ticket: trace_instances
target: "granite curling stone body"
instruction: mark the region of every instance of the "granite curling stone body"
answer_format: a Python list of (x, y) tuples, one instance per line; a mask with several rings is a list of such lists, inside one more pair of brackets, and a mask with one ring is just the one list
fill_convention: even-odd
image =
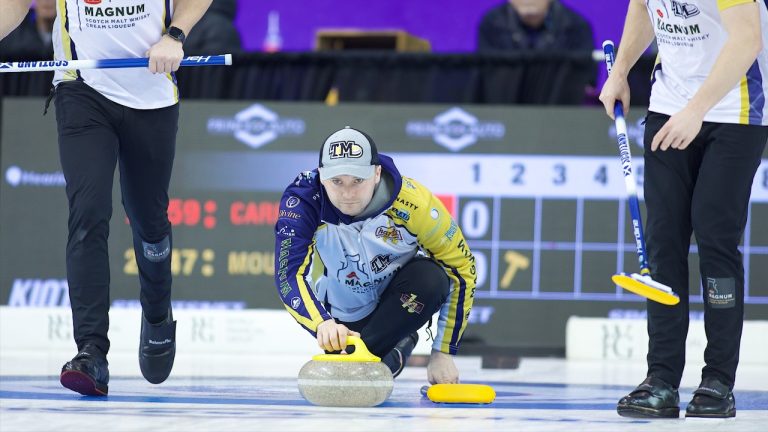
[(393, 387), (393, 378), (390, 369), (376, 356), (370, 353), (362, 340), (356, 337), (348, 336), (347, 341), (348, 345), (354, 345), (355, 349), (352, 354), (323, 354), (314, 356), (312, 360), (306, 363), (299, 372), (298, 385), (301, 395), (312, 404), (320, 406), (339, 407), (369, 407), (376, 406), (382, 403), (391, 395)]

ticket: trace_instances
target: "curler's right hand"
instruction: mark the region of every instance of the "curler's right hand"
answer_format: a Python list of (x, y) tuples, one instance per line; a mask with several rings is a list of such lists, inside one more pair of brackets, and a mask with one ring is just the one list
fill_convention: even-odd
[(332, 318), (321, 323), (318, 327), (316, 332), (318, 345), (322, 349), (326, 351), (340, 351), (345, 349), (347, 345), (347, 336), (355, 336), (360, 337), (360, 333), (349, 330), (345, 325), (337, 323)]
[(615, 120), (614, 111), (614, 106), (617, 100), (621, 102), (623, 106), (624, 115), (628, 114), (630, 102), (630, 90), (626, 76), (614, 70), (609, 76), (604, 85), (600, 94), (599, 99), (603, 104), (607, 114), (610, 118)]

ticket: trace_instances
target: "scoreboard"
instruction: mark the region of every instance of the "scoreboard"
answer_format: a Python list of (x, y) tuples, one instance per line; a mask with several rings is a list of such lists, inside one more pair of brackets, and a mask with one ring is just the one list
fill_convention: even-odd
[[(624, 183), (610, 121), (600, 108), (570, 108), (352, 104), (333, 107), (303, 103), (218, 102), (183, 101), (168, 216), (174, 226), (173, 295), (175, 308), (283, 308), (274, 286), (274, 229), (281, 193), (299, 172), (317, 167), (320, 144), (334, 130), (349, 125), (368, 132), (376, 142), (380, 152), (391, 156), (402, 173), (423, 183), (442, 199), (463, 231), (477, 260), (478, 286), (467, 338), (495, 345), (507, 345), (559, 350), (564, 344), (565, 320), (570, 316), (621, 316), (643, 314), (644, 300), (615, 286), (609, 277), (618, 271), (635, 272), (639, 269), (627, 211)], [(64, 256), (67, 210), (57, 151), (54, 117), (40, 117), (40, 99), (4, 99), (2, 103), (0, 213), (0, 302), (13, 306), (68, 306)], [(756, 175), (742, 248), (747, 276), (746, 318), (768, 320), (768, 159), (764, 159)], [(138, 307), (138, 270), (116, 178), (110, 244), (112, 307)], [(629, 118), (634, 167), (642, 194), (642, 118)], [(690, 259), (691, 308), (701, 310), (702, 296), (694, 243)]]

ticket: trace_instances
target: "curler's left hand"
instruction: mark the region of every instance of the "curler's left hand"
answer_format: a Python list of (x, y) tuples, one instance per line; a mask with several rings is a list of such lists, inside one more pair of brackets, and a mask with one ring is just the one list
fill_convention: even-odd
[(431, 354), (427, 370), (428, 376), (428, 381), (432, 384), (457, 384), (459, 381), (459, 373), (451, 355), (439, 351), (433, 350)]

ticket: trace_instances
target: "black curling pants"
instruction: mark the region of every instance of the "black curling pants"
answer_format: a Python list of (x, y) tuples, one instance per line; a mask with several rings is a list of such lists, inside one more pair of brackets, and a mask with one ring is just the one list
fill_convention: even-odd
[(359, 332), (370, 352), (382, 358), (390, 352), (400, 340), (421, 328), (440, 308), (446, 300), (449, 293), (449, 280), (443, 268), (429, 258), (415, 257), (398, 271), (380, 298), (377, 308), (364, 319), (354, 322), (341, 322), (351, 330)]
[(668, 306), (648, 300), (648, 331), (649, 335), (648, 374), (659, 378), (675, 387), (679, 386), (685, 362), (685, 345), (689, 323), (688, 254), (692, 232), (698, 245), (701, 279), (705, 309), (705, 328), (707, 339), (702, 376), (715, 378), (733, 388), (738, 361), (744, 310), (744, 271), (741, 254), (738, 247), (745, 228), (752, 183), (768, 138), (768, 127), (705, 122), (699, 134), (685, 150), (649, 150), (653, 137), (670, 117), (652, 112), (647, 117), (645, 133), (645, 165), (644, 186), (647, 215), (646, 231), (650, 270), (654, 279), (672, 288), (680, 297), (680, 304)]
[(171, 227), (167, 214), (169, 185), (174, 155), (179, 110), (177, 104), (164, 108), (148, 110), (131, 109), (111, 101), (80, 80), (58, 84), (55, 102), (61, 164), (65, 178), (69, 210), (66, 264), (75, 340), (80, 350), (85, 343), (93, 343), (105, 353), (109, 350), (108, 327), (110, 273), (108, 251), (109, 222), (112, 214), (112, 190), (115, 167), (119, 166), (122, 201), (131, 226), (141, 289), (140, 298), (144, 313), (149, 321), (160, 321), (167, 315), (171, 296)]

